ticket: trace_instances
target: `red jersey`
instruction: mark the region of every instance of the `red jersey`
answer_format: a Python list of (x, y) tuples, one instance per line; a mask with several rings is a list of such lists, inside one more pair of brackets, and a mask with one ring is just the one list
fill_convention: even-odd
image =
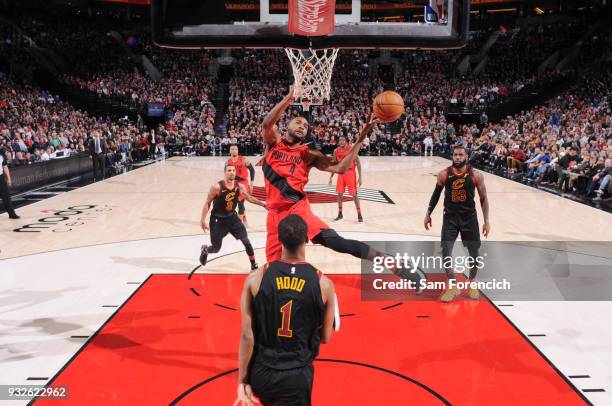
[(265, 179), (266, 191), (266, 204), (269, 209), (274, 210), (287, 210), (296, 203), (305, 198), (304, 186), (308, 181), (310, 167), (307, 163), (306, 157), (309, 150), (309, 146), (301, 144), (291, 147), (283, 138), (277, 143), (268, 149), (265, 155), (263, 165), (263, 171)]
[[(334, 156), (339, 163), (348, 153), (351, 147), (351, 145), (347, 143), (347, 144), (344, 149), (340, 147), (337, 147), (334, 152)], [(356, 160), (353, 160), (348, 170), (349, 171), (354, 171), (356, 167)]]
[(233, 161), (231, 157), (227, 160), (226, 165), (234, 166), (236, 170), (236, 180), (240, 182), (248, 181), (249, 172), (247, 167), (244, 163), (243, 156), (238, 156), (236, 161)]

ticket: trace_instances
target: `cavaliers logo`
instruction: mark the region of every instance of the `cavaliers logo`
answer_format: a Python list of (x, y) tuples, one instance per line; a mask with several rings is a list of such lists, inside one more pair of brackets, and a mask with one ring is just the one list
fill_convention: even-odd
[(465, 183), (465, 178), (460, 178), (462, 179), (456, 179), (452, 184), (452, 189), (455, 190), (463, 188), (463, 187)]
[(225, 198), (226, 206), (226, 210), (228, 211), (232, 211), (233, 209), (233, 201), (235, 196), (235, 192), (228, 192)]

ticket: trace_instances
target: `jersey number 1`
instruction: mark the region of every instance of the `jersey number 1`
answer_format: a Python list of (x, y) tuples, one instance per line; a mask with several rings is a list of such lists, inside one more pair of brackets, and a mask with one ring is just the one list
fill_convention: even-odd
[(277, 331), (277, 335), (283, 337), (292, 337), (292, 331), (290, 328), (291, 317), (292, 305), (292, 300), (291, 300), (284, 305), (279, 309), (282, 315), (281, 329), (280, 327)]

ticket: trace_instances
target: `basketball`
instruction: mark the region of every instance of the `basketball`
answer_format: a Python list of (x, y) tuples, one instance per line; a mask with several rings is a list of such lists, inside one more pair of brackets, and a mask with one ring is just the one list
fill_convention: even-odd
[(396, 120), (405, 112), (404, 101), (401, 95), (393, 91), (384, 91), (376, 96), (374, 100), (373, 107), (374, 114), (384, 122), (391, 122)]

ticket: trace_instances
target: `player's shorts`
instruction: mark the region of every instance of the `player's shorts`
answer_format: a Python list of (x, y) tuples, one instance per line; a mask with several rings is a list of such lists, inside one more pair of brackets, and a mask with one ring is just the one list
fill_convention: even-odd
[(464, 246), (469, 249), (468, 250), (471, 256), (480, 248), (481, 243), (479, 225), (476, 214), (471, 215), (449, 214), (445, 213), (443, 216), (443, 222), (441, 236), (442, 247), (444, 255), (451, 255), (454, 243), (459, 235), (460, 235)]
[(285, 217), (291, 214), (296, 214), (303, 218), (307, 225), (308, 229), (308, 237), (310, 241), (321, 232), (321, 230), (330, 228), (328, 225), (312, 213), (309, 202), (305, 197), (286, 210), (282, 211), (269, 210), (267, 218), (267, 231), (266, 252), (267, 262), (269, 262), (281, 259), (282, 246), (278, 238), (278, 225)]
[(249, 381), (254, 393), (260, 400), (264, 406), (310, 406), (312, 389), (313, 385), (314, 371), (312, 364), (299, 368), (284, 370), (278, 370), (272, 369), (258, 363), (253, 363), (250, 368)]
[(338, 174), (337, 182), (336, 187), (336, 192), (339, 194), (345, 193), (345, 189), (348, 188), (348, 192), (351, 196), (355, 196), (357, 192), (357, 188), (356, 173), (354, 170), (350, 170), (342, 174)]
[(223, 239), (229, 232), (235, 239), (239, 240), (247, 237), (247, 231), (243, 223), (235, 213), (231, 217), (219, 217), (212, 215), (210, 221), (210, 232), (211, 244), (216, 247), (220, 246)]

